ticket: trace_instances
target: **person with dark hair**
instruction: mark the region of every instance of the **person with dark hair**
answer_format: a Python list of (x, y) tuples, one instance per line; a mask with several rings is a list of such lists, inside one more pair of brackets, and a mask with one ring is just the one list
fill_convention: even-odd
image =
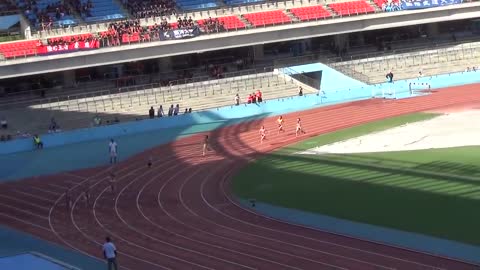
[(173, 116), (174, 109), (174, 105), (172, 104), (168, 111), (168, 116)]
[(176, 116), (179, 114), (180, 110), (179, 104), (178, 103), (174, 109), (173, 115)]
[(393, 78), (394, 76), (392, 71), (390, 70), (386, 75), (386, 77), (389, 83), (392, 83), (393, 82)]
[(108, 266), (108, 270), (112, 270), (112, 268), (113, 266), (115, 270), (119, 270), (119, 268), (116, 260), (117, 254), (116, 246), (112, 243), (110, 237), (106, 237), (106, 241), (103, 245), (103, 253), (104, 257), (107, 261)]
[(192, 113), (192, 108), (189, 108), (188, 113)]
[(152, 119), (155, 117), (155, 111), (152, 105), (151, 108), (149, 110), (149, 118)]

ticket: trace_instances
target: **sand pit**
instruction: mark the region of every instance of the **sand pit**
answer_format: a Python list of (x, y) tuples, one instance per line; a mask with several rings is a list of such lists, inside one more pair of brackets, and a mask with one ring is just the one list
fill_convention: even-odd
[(359, 137), (311, 149), (300, 153), (301, 154), (325, 154), (329, 153), (334, 154), (363, 153), (416, 150), (480, 145), (480, 110), (470, 110), (468, 111), (458, 112), (442, 115), (430, 120), (408, 124), (388, 130)]

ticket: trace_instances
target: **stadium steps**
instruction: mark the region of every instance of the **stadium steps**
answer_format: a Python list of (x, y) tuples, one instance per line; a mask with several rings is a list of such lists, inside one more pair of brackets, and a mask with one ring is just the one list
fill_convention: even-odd
[(284, 13), (290, 18), (292, 22), (300, 22), (301, 20), (291, 13), (290, 10), (284, 10)]
[[(86, 97), (81, 99), (55, 102), (47, 105), (10, 110), (1, 113), (7, 118), (11, 127), (7, 132), (13, 134), (17, 130), (32, 133), (43, 133), (47, 130), (51, 116), (55, 118), (62, 130), (66, 130), (91, 126), (94, 115), (98, 114), (102, 119), (111, 121), (114, 117), (118, 117), (121, 122), (133, 120), (137, 118), (146, 118), (151, 105), (157, 110), (161, 103), (166, 113), (169, 106), (179, 104), (182, 112), (187, 108), (191, 108), (196, 111), (223, 106), (233, 105), (235, 94), (239, 93), (241, 103), (244, 103), (247, 95), (257, 90), (261, 90), (265, 100), (277, 99), (298, 94), (298, 85), (292, 80), (282, 75), (277, 75), (270, 72), (257, 76), (222, 79), (215, 83), (187, 87), (183, 86), (164, 87), (160, 89), (153, 89), (94, 97)], [(316, 92), (312, 89), (304, 89), (305, 94)], [(43, 109), (46, 106), (50, 109)]]
[(375, 4), (375, 1), (371, 0), (366, 0), (368, 4), (369, 3), (374, 9), (376, 14), (377, 13), (382, 12), (384, 11), (381, 9), (382, 8), (378, 6), (376, 2)]

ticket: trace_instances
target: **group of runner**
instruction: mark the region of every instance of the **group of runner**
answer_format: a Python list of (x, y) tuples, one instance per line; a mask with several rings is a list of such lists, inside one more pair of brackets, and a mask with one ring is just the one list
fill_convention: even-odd
[[(296, 126), (295, 135), (297, 138), (299, 134), (304, 134), (306, 133), (302, 126), (300, 118), (297, 118), (296, 122)], [(280, 132), (285, 132), (284, 127), (285, 121), (283, 118), (283, 116), (279, 116), (279, 117), (277, 120), (278, 130), (278, 134), (282, 133)], [(259, 131), (260, 135), (260, 143), (264, 143), (262, 142), (267, 139), (267, 129), (262, 125)]]
[[(295, 135), (297, 138), (300, 134), (304, 134), (306, 133), (302, 126), (301, 119), (297, 117), (296, 124)], [(283, 117), (284, 116), (279, 116), (277, 120), (278, 130), (278, 134), (285, 132), (284, 125), (285, 125), (285, 121)], [(209, 136), (205, 135), (203, 143), (203, 149), (202, 154), (204, 157), (209, 150), (210, 152)], [(264, 140), (268, 139), (267, 138), (267, 130), (264, 125), (262, 125), (259, 131), (260, 137), (260, 143), (262, 144)]]

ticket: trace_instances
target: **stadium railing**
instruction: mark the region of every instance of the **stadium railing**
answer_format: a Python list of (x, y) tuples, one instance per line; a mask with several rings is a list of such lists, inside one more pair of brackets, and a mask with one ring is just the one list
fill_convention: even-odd
[[(385, 62), (389, 62), (389, 68), (412, 66), (420, 66), (434, 62), (439, 62), (440, 57), (453, 57), (457, 55), (461, 55), (461, 59), (466, 59), (474, 53), (480, 53), (480, 42), (476, 43), (471, 43), (461, 44), (454, 46), (447, 46), (443, 48), (436, 48), (420, 51), (412, 49), (404, 50), (397, 50), (395, 54), (386, 55), (384, 54), (373, 54), (361, 55), (351, 58), (352, 60), (344, 61), (347, 59), (336, 59), (339, 61), (331, 61), (333, 62), (342, 63), (339, 65), (346, 66), (344, 65), (354, 66), (356, 71), (365, 72), (371, 71), (373, 65), (377, 65), (379, 71), (385, 66)], [(406, 65), (407, 62), (411, 64)]]
[(218, 91), (209, 92), (209, 86), (214, 85), (219, 79), (205, 76), (189, 79), (171, 80), (167, 86), (160, 83), (156, 83), (119, 87), (113, 87), (105, 90), (93, 91), (86, 93), (69, 93), (61, 94), (51, 97), (40, 98), (38, 97), (26, 100), (22, 100), (0, 104), (0, 111), (9, 109), (33, 106), (43, 109), (57, 109), (56, 103), (64, 101), (77, 100), (102, 96), (121, 94), (127, 94), (130, 92), (134, 95), (148, 94), (154, 93), (156, 101), (164, 102), (177, 91), (181, 94), (181, 97), (195, 96), (202, 95), (207, 96), (209, 93), (214, 94), (218, 93), (221, 94), (234, 84), (238, 86), (238, 82), (234, 78), (249, 75), (256, 75), (273, 71), (273, 67), (265, 67), (263, 68), (251, 69), (226, 73), (223, 74), (222, 80), (232, 79), (230, 82), (230, 86), (226, 85), (225, 89), (220, 89), (219, 93)]

